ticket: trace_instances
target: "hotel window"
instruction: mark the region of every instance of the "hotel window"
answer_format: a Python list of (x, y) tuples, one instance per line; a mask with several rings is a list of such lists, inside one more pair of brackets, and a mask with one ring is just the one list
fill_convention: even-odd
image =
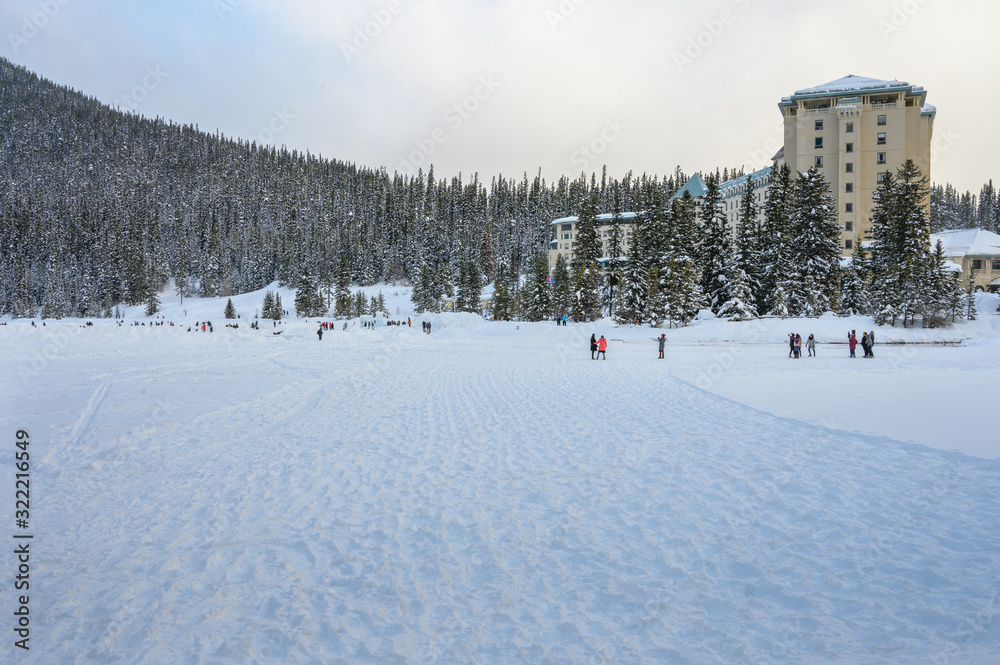
[(853, 153), (854, 151), (854, 144), (852, 143), (846, 143), (845, 152), (849, 153)]
[(885, 145), (886, 143), (886, 133), (884, 132), (879, 132), (877, 135), (877, 144), (880, 145)]
[(853, 193), (854, 189), (853, 188), (853, 182), (847, 182), (845, 185), (845, 193)]
[(815, 159), (814, 164), (815, 168), (822, 168), (823, 166), (823, 157), (818, 155)]
[(877, 174), (877, 182), (878, 184), (882, 184), (884, 182), (885, 172), (881, 172)]
[(845, 133), (853, 133), (854, 131), (854, 123), (852, 122), (847, 122), (846, 125), (845, 129)]
[(972, 269), (979, 270), (983, 269), (982, 268), (982, 260), (980, 259), (972, 259), (971, 261), (971, 265)]
[(571, 235), (570, 233), (564, 233), (563, 235), (563, 239), (568, 240), (570, 239)]
[(1000, 269), (1000, 260), (992, 260), (992, 270), (996, 271)]
[(853, 222), (851, 221), (846, 221), (845, 224), (845, 231), (852, 231), (853, 229)]
[(884, 152), (880, 152), (878, 153), (877, 154), (877, 164), (882, 165), (886, 164), (886, 153)]
[(877, 118), (877, 125), (881, 126), (885, 126), (886, 124), (886, 120), (887, 116), (885, 115), (878, 115)]
[(823, 137), (816, 137), (815, 140), (815, 149), (819, 149), (823, 148)]
[(848, 173), (853, 173), (853, 162), (846, 162), (845, 165), (845, 172)]
[(846, 239), (845, 242), (845, 249), (852, 249), (853, 247), (853, 243), (852, 239)]
[(815, 131), (819, 131), (823, 130), (823, 120), (815, 120)]
[(845, 204), (845, 213), (853, 213), (853, 203), (849, 202)]

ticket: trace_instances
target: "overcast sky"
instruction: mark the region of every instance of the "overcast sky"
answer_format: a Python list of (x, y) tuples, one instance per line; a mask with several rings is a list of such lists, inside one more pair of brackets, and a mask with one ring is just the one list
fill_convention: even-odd
[(850, 74), (908, 81), (928, 90), (927, 102), (937, 106), (932, 179), (975, 191), (997, 174), (1000, 53), (1000, 3), (987, 1), (899, 0), (712, 0), (682, 3), (647, 0), (398, 0), (363, 2), (304, 0), (175, 0), (165, 1), (5, 0), (0, 4), (1, 54), (19, 65), (104, 101), (141, 113), (369, 166), (409, 172), (433, 163), (437, 177), (535, 174), (540, 167), (547, 180), (608, 168), (611, 175), (670, 172), (678, 164), (688, 172), (734, 166), (761, 167), (781, 145), (779, 102), (782, 96)]

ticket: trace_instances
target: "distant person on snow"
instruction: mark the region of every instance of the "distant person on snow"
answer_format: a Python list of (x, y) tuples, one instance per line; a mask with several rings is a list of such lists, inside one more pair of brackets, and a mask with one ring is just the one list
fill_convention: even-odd
[(856, 334), (854, 330), (852, 330), (848, 337), (850, 353), (849, 357), (854, 358), (856, 357), (856, 349), (857, 343)]
[(789, 353), (788, 357), (792, 359), (795, 350), (794, 333), (789, 333)]
[(602, 334), (598, 342), (598, 356), (602, 359), (606, 359), (606, 355), (607, 341)]
[(658, 359), (664, 359), (664, 354), (666, 338), (664, 333), (659, 338), (655, 338), (658, 343), (658, 348), (659, 354)]
[(810, 334), (806, 342), (806, 346), (808, 353), (809, 357), (815, 357), (815, 339), (813, 334)]
[(868, 358), (870, 353), (870, 344), (868, 334), (867, 332), (863, 332), (863, 335), (861, 341), (861, 345), (864, 352), (862, 357)]
[(874, 341), (875, 338), (874, 331), (870, 331), (869, 336), (869, 340), (868, 357), (874, 358), (873, 347), (875, 342)]
[(317, 331), (318, 337), (320, 342), (322, 340), (323, 332), (323, 328), (321, 325)]
[(795, 334), (794, 339), (794, 357), (798, 360), (801, 356), (801, 346), (802, 342), (800, 334)]
[(598, 343), (595, 334), (592, 334), (590, 341), (590, 347), (592, 355), (592, 359), (596, 359), (596, 353), (598, 349)]

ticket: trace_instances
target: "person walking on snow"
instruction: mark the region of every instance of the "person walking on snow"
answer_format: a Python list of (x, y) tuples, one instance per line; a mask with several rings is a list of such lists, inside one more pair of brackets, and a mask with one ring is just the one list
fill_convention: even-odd
[(598, 351), (598, 356), (602, 359), (606, 359), (606, 354), (607, 342), (603, 334), (599, 339), (597, 347)]
[(655, 340), (658, 342), (658, 348), (659, 354), (658, 359), (664, 359), (664, 351), (666, 339), (665, 334), (661, 334), (661, 336)]
[(806, 342), (806, 346), (808, 353), (809, 357), (815, 357), (815, 339), (813, 334), (810, 334)]
[(319, 340), (320, 342), (322, 340), (323, 332), (323, 328), (321, 325), (317, 331), (317, 332)]
[(592, 333), (590, 341), (590, 347), (592, 355), (592, 359), (596, 359), (596, 353), (598, 349), (598, 345), (596, 335)]
[(856, 334), (854, 330), (852, 330), (848, 337), (849, 342), (850, 356), (848, 357), (855, 358), (856, 356), (856, 349), (857, 343)]

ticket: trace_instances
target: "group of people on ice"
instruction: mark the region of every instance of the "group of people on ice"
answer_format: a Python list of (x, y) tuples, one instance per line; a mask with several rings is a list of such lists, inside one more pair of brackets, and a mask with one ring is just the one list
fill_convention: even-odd
[[(867, 332), (863, 332), (862, 338), (860, 342), (864, 352), (864, 357), (869, 358), (874, 358), (873, 350), (875, 335), (874, 331)], [(850, 352), (850, 358), (856, 358), (856, 349), (858, 342), (855, 329), (851, 331), (848, 335), (848, 341)]]
[[(789, 358), (795, 358), (797, 359), (801, 357), (802, 343), (802, 337), (797, 333), (789, 333)], [(805, 344), (809, 357), (815, 357), (816, 353), (815, 349), (816, 341), (813, 334), (809, 334)]]

